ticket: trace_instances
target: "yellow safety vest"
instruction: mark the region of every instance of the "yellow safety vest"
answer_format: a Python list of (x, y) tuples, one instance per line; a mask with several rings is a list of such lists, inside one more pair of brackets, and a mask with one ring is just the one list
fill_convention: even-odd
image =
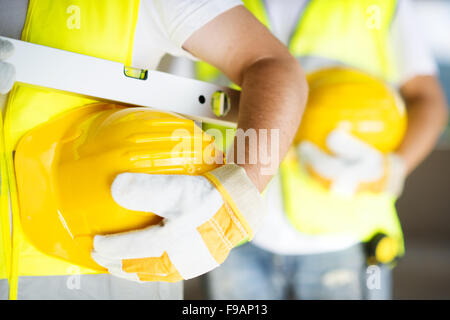
[[(397, 6), (397, 0), (342, 0), (338, 1), (322, 0), (310, 0), (306, 5), (288, 44), (291, 53), (298, 58), (309, 56), (320, 57), (353, 67), (379, 77), (390, 83), (397, 83), (398, 73), (389, 39), (389, 31)], [(350, 199), (331, 194), (318, 183), (308, 176), (297, 160), (292, 150), (281, 165), (279, 171), (281, 179), (284, 209), (291, 223), (301, 232), (318, 235), (325, 234), (353, 234), (363, 241), (368, 241), (379, 232), (396, 239), (400, 255), (404, 250), (403, 237), (395, 206), (396, 199), (386, 194), (360, 194)], [(270, 30), (270, 22), (262, 0), (244, 0), (245, 6)], [(195, 65), (198, 79), (214, 82), (220, 75), (220, 71), (202, 61)], [(223, 142), (223, 146), (231, 144), (231, 138)], [(204, 129), (215, 128), (211, 125), (204, 125)], [(223, 130), (227, 128), (217, 128)]]
[[(17, 200), (17, 193), (13, 162), (14, 152), (18, 141), (29, 130), (62, 112), (94, 102), (94, 100), (59, 93), (52, 91), (16, 85), (10, 93), (6, 109), (2, 132), (4, 139), (4, 152), (2, 152), (1, 165), (2, 188), (1, 207), (2, 246), (4, 254), (6, 270), (0, 269), (1, 275), (7, 274), (9, 281), (9, 295), (10, 299), (23, 298), (40, 298), (40, 292), (26, 292), (26, 290), (40, 289), (42, 293), (52, 290), (58, 291), (58, 285), (52, 288), (52, 281), (63, 275), (62, 281), (72, 281), (66, 276), (77, 275), (90, 275), (91, 278), (99, 272), (93, 270), (79, 267), (57, 258), (46, 255), (35, 248), (21, 227), (21, 215)], [(61, 0), (57, 1), (45, 0), (30, 0), (25, 24), (22, 36), (22, 40), (123, 63), (131, 66), (132, 50), (140, 0)], [(55, 291), (53, 298), (84, 298), (93, 297), (95, 290), (101, 290), (94, 286), (84, 289), (93, 291), (83, 295), (77, 293), (72, 296), (59, 295)], [(11, 201), (12, 221), (9, 221), (9, 200), (4, 194), (5, 183), (9, 183)], [(129, 294), (136, 289), (134, 297), (139, 297), (139, 287), (128, 287)], [(108, 292), (94, 295), (98, 298), (111, 298)], [(12, 242), (10, 245), (10, 224), (12, 223)], [(100, 279), (110, 275), (102, 274)], [(70, 77), (69, 73), (61, 76)], [(45, 235), (45, 229), (41, 232)]]

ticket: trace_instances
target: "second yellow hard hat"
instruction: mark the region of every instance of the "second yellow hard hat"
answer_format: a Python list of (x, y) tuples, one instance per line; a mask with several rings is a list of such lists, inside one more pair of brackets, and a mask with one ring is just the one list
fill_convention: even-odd
[(404, 105), (401, 99), (394, 89), (381, 80), (357, 70), (340, 67), (324, 68), (307, 76), (310, 89), (307, 105), (298, 131), (295, 140), (295, 144), (307, 139), (327, 151), (326, 138), (333, 129), (340, 128), (347, 130), (352, 134), (376, 148), (382, 152), (389, 152), (395, 150), (403, 138), (406, 128), (407, 119)]

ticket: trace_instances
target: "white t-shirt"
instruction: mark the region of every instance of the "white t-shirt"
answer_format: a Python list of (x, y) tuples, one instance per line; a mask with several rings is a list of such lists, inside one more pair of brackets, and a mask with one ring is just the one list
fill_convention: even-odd
[[(265, 197), (268, 211), (267, 217), (254, 239), (255, 244), (267, 250), (281, 254), (305, 254), (329, 252), (345, 249), (357, 243), (358, 239), (347, 236), (313, 236), (300, 233), (289, 223), (284, 212), (281, 190), (280, 178), (277, 174), (272, 180), (267, 188)], [(399, 0), (399, 5), (391, 29), (391, 40), (395, 50), (395, 57), (400, 73), (400, 82), (398, 86), (417, 75), (433, 75), (437, 73), (437, 66), (420, 32), (409, 0)], [(280, 40), (286, 43), (297, 24), (297, 20), (307, 1), (289, 0), (266, 0), (269, 17), (273, 32)], [(323, 59), (309, 59), (299, 60), (306, 71), (311, 71), (334, 62)]]
[(156, 69), (163, 55), (167, 53), (176, 56), (182, 56), (196, 59), (182, 48), (183, 43), (197, 30), (219, 15), (232, 8), (238, 5), (242, 5), (242, 1), (238, 0), (141, 0), (136, 28), (134, 41), (132, 65), (138, 68)]

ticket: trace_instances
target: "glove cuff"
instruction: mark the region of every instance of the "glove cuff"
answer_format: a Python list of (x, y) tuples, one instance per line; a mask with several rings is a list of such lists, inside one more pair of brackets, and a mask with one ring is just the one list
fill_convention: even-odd
[(247, 175), (243, 168), (235, 164), (227, 164), (204, 174), (204, 176), (212, 182), (228, 203), (241, 222), (249, 236), (249, 240), (253, 238), (254, 235), (260, 226), (266, 211), (263, 200), (259, 192)]

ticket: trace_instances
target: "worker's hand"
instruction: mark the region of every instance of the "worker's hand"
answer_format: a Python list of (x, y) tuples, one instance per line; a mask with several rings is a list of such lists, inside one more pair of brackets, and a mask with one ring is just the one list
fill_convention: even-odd
[(111, 187), (112, 196), (118, 204), (130, 210), (152, 212), (164, 218), (160, 224), (132, 232), (95, 237), (92, 257), (100, 265), (108, 269), (111, 274), (137, 281), (168, 281), (172, 282), (195, 277), (210, 271), (223, 262), (232, 248), (244, 239), (251, 239), (258, 227), (264, 215), (261, 196), (242, 168), (233, 164), (228, 164), (201, 176), (177, 175), (161, 175), (138, 173), (125, 173), (117, 175)]
[(14, 83), (15, 79), (15, 69), (13, 65), (4, 61), (12, 55), (14, 51), (14, 46), (10, 41), (4, 40), (0, 38), (0, 94), (4, 95), (8, 93), (11, 89)]
[(385, 155), (369, 145), (350, 134), (341, 130), (334, 130), (327, 138), (327, 146), (334, 155), (331, 155), (323, 151), (313, 144), (307, 141), (301, 143), (298, 147), (298, 151), (300, 159), (305, 165), (309, 173), (329, 187), (331, 191), (344, 195), (353, 195), (358, 192), (363, 191), (369, 191), (377, 193), (385, 192), (398, 197), (402, 192), (405, 176), (405, 168), (404, 161), (397, 155), (392, 153)]

